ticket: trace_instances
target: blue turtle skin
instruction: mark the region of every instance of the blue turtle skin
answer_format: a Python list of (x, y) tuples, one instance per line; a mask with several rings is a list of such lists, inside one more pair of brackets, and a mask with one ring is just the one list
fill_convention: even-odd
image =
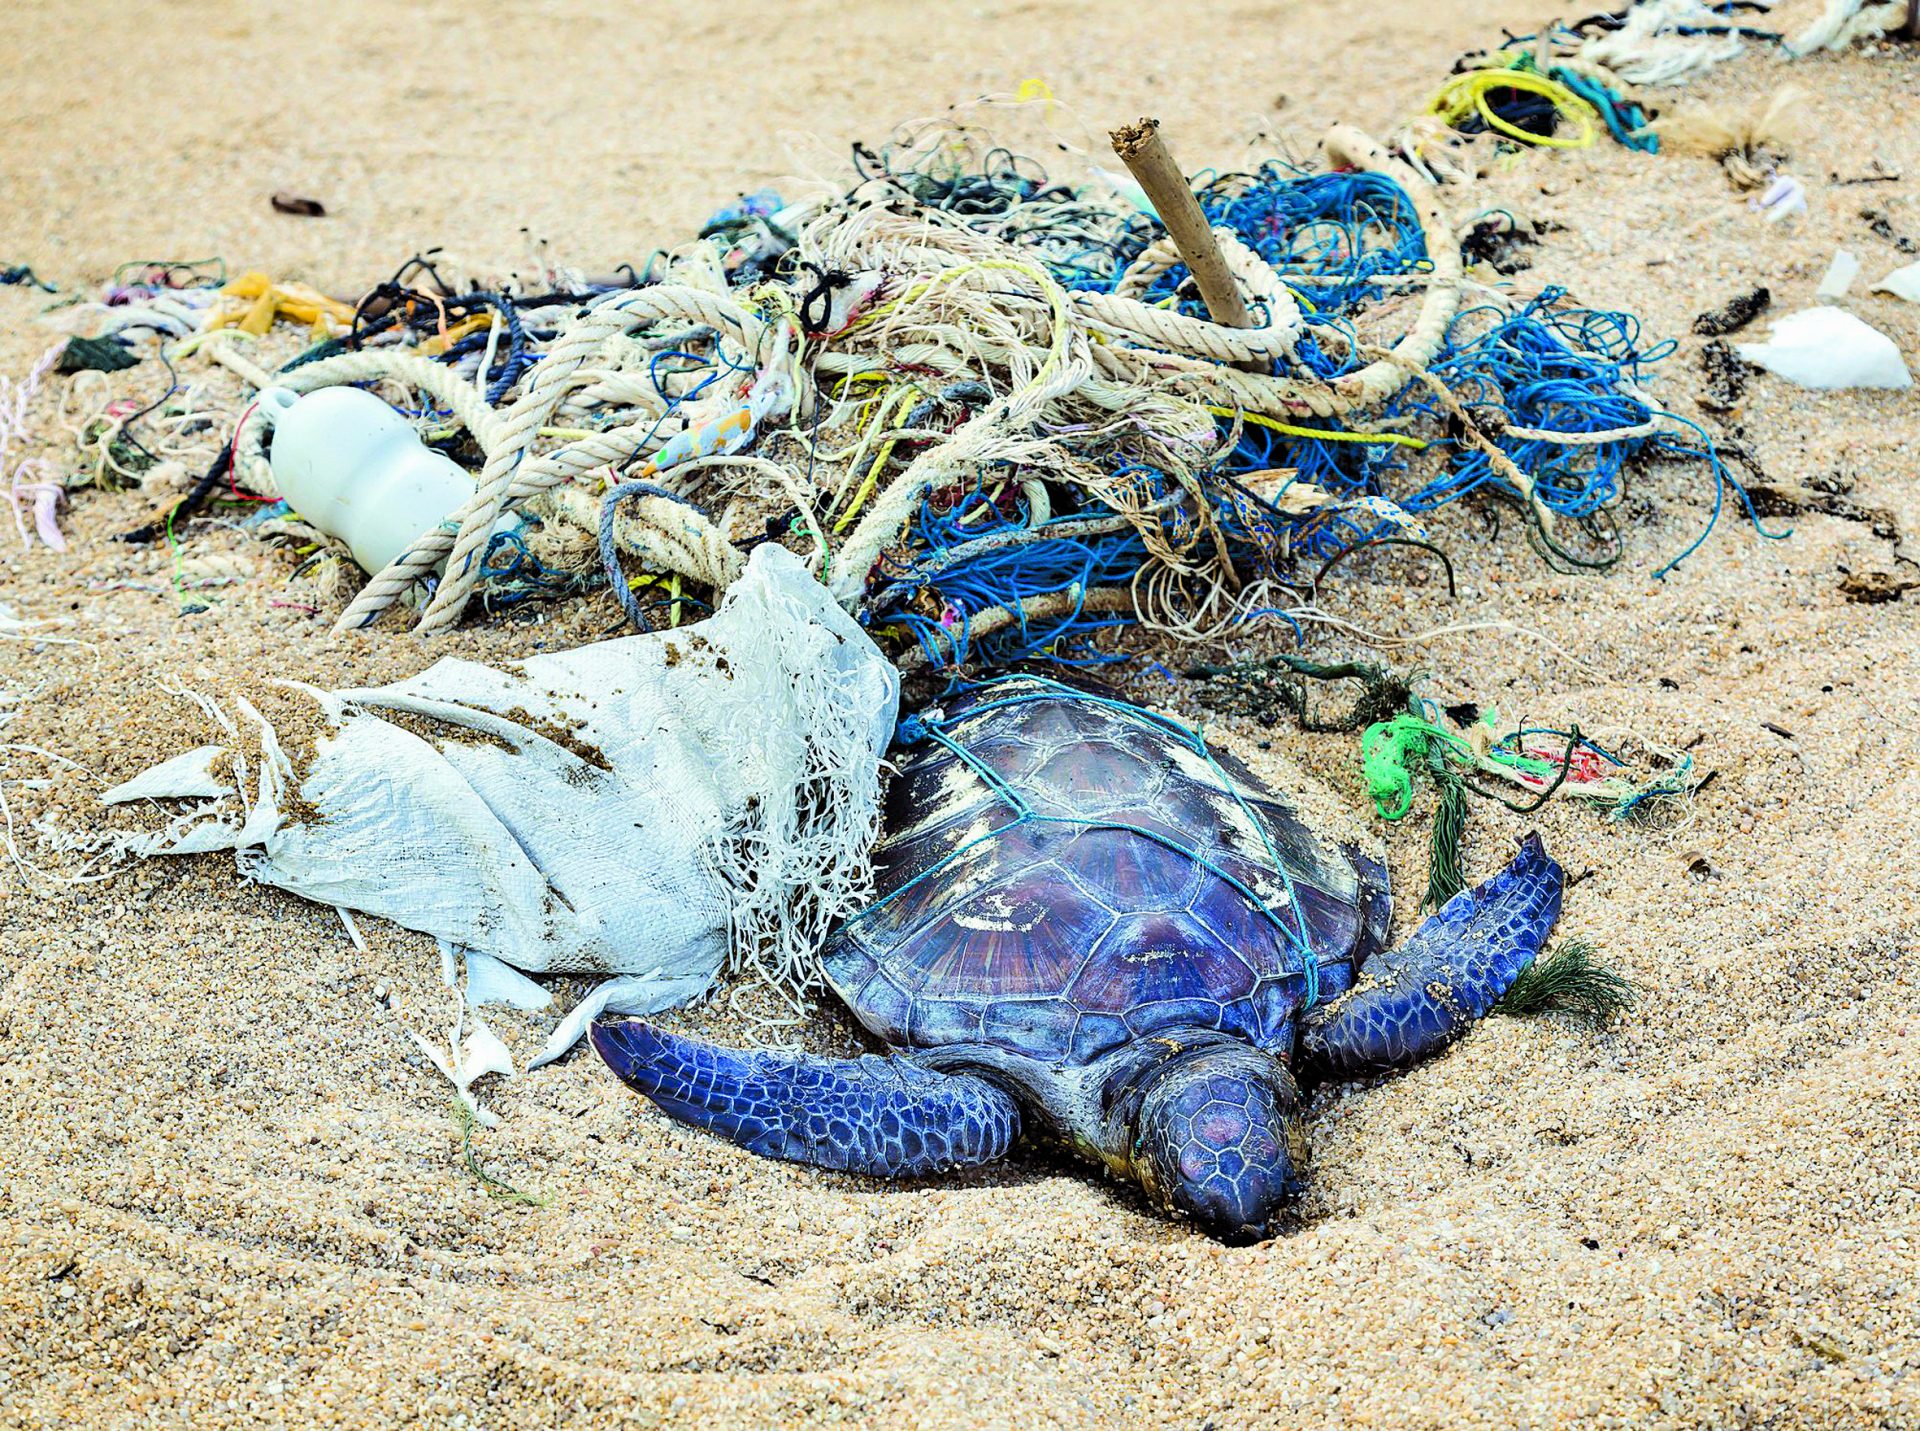
[(1275, 1209), (1299, 1197), (1307, 1148), (1299, 1120), (1300, 1094), (1289, 1069), (1269, 1055), (1240, 1044), (1212, 1049), (1155, 1081), (1142, 1104), (1135, 1161), (1151, 1194), (1218, 1236), (1233, 1240), (1261, 1234)]
[[(1059, 820), (1007, 827), (1017, 814), (982, 776), (943, 745), (923, 745), (909, 754), (888, 794), (887, 835), (874, 854), (878, 903), (840, 930), (822, 953), (828, 980), (869, 1029), (891, 1045), (914, 1048), (980, 1043), (1048, 1062), (1081, 1065), (1124, 1043), (1168, 1029), (1216, 1029), (1288, 1057), (1308, 985), (1301, 942), (1317, 953), (1322, 999), (1348, 986), (1355, 966), (1381, 946), (1391, 919), (1385, 872), (1378, 862), (1323, 840), (1235, 759), (1216, 750), (1212, 769), (1170, 732), (1086, 700), (1009, 682), (960, 695), (943, 707), (949, 735), (1040, 815)], [(1200, 861), (1127, 829), (1122, 823), (1197, 852)], [(1278, 920), (1267, 918), (1233, 881), (1254, 892)], [(1276, 855), (1293, 889), (1271, 867)]]
[[(733, 1052), (632, 1021), (596, 1027), (594, 1045), (623, 1080), (671, 1114), (767, 1156), (896, 1178), (1000, 1158), (1022, 1130), (1022, 1108), (1047, 1131), (1139, 1180), (1153, 1199), (1223, 1238), (1256, 1235), (1297, 1191), (1306, 1150), (1295, 1074), (1342, 1077), (1401, 1067), (1445, 1046), (1493, 1005), (1540, 949), (1561, 908), (1562, 872), (1530, 835), (1508, 869), (1445, 904), (1398, 950), (1383, 952), (1391, 908), (1380, 864), (1324, 841), (1230, 756), (1210, 765), (1169, 734), (1067, 693), (1008, 703), (1019, 683), (1002, 683), (951, 702), (945, 728), (994, 781), (941, 745), (912, 752), (889, 794), (888, 835), (875, 856), (880, 900), (837, 932), (822, 955), (830, 982), (869, 1030), (906, 1056), (841, 1060), (781, 1051)], [(1044, 821), (1019, 825), (994, 780), (1014, 789)], [(1318, 954), (1320, 1003), (1309, 1002), (1302, 940)], [(1117, 826), (1124, 823), (1197, 850), (1200, 860)], [(1268, 863), (1275, 857), (1292, 878), (1292, 895)], [(1261, 915), (1247, 888), (1279, 918)]]
[(1446, 1046), (1487, 1013), (1539, 951), (1561, 911), (1564, 881), (1561, 867), (1547, 855), (1537, 834), (1528, 834), (1512, 864), (1491, 879), (1452, 898), (1421, 925), (1402, 947), (1371, 957), (1355, 987), (1309, 1014), (1302, 1029), (1300, 1053), (1305, 1066), (1321, 1077), (1349, 1077), (1402, 1067)]
[(674, 1116), (707, 1129), (762, 1156), (875, 1175), (916, 1176), (997, 1160), (1005, 1155), (1021, 1130), (1019, 1107), (1008, 1093), (978, 1077), (937, 1073), (905, 1061), (874, 1056), (845, 1060), (768, 1050), (739, 1053), (661, 1030), (636, 1019), (597, 1025), (590, 1031), (595, 1048), (622, 1081)]

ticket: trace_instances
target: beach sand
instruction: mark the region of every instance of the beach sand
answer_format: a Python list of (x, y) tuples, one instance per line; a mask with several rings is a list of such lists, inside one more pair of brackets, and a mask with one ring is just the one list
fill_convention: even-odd
[[(1037, 1156), (929, 1184), (890, 1186), (763, 1161), (665, 1120), (584, 1052), (489, 1094), (504, 1120), (476, 1144), (492, 1173), (549, 1199), (541, 1208), (498, 1203), (463, 1169), (446, 1086), (404, 1035), (447, 1016), (431, 940), (372, 920), (359, 953), (331, 911), (243, 881), (225, 856), (146, 863), (109, 882), (66, 887), (0, 865), (0, 1425), (1342, 1426), (1867, 1426), (1920, 1424), (1920, 1009), (1913, 954), (1920, 889), (1920, 600), (1850, 604), (1841, 572), (1913, 572), (1868, 521), (1802, 514), (1759, 537), (1736, 509), (1673, 575), (1652, 578), (1707, 522), (1714, 481), (1698, 462), (1637, 471), (1620, 513), (1629, 555), (1606, 575), (1561, 576), (1464, 507), (1438, 519), (1461, 580), (1456, 601), (1417, 554), (1364, 554), (1328, 584), (1328, 607), (1384, 633), (1472, 627), (1393, 654), (1455, 698), (1687, 746), (1711, 781), (1681, 819), (1631, 827), (1563, 802), (1528, 820), (1476, 804), (1469, 867), (1485, 873), (1531, 822), (1573, 874), (1561, 932), (1592, 937), (1642, 993), (1613, 1029), (1498, 1017), (1404, 1077), (1322, 1093), (1314, 1106), (1312, 1190), (1297, 1228), (1259, 1247), (1223, 1248), (1152, 1214), (1134, 1192)], [(208, 254), (352, 293), (433, 243), (477, 260), (518, 258), (527, 228), (563, 261), (601, 271), (683, 238), (727, 198), (926, 112), (1039, 78), (1092, 129), (1155, 112), (1189, 168), (1238, 165), (1283, 134), (1303, 153), (1338, 118), (1383, 130), (1420, 106), (1459, 53), (1541, 19), (1525, 4), (1200, 3), (1165, 8), (767, 3), (709, 9), (538, 4), (109, 4), (0, 13), (0, 261), (95, 284), (126, 259)], [(1655, 394), (1724, 440), (1736, 425), (1776, 484), (1819, 480), (1920, 533), (1912, 395), (1806, 393), (1761, 376), (1733, 415), (1704, 415), (1693, 315), (1761, 282), (1783, 312), (1806, 304), (1836, 244), (1863, 259), (1851, 308), (1920, 354), (1920, 310), (1864, 290), (1906, 257), (1859, 216), (1870, 205), (1920, 237), (1920, 56), (1880, 47), (1786, 65), (1757, 53), (1692, 86), (1700, 101), (1751, 106), (1791, 79), (1809, 91), (1789, 166), (1813, 191), (1804, 221), (1766, 226), (1710, 160), (1599, 149), (1530, 156), (1454, 202), (1553, 220), (1530, 273), (1678, 339)], [(151, 506), (134, 492), (77, 497), (65, 556), (6, 542), (0, 600), (48, 640), (0, 636), (0, 783), (22, 856), (56, 875), (78, 867), (31, 827), (97, 828), (97, 789), (204, 738), (171, 685), (225, 692), (277, 675), (342, 686), (405, 675), (443, 653), (495, 660), (608, 635), (618, 616), (605, 593), (423, 646), (391, 630), (336, 640), (288, 594), (293, 556), (203, 523), (190, 549), (245, 558), (254, 574), (198, 614), (180, 614), (166, 548), (115, 543)], [(1208, 731), (1258, 761), (1264, 739), (1363, 812), (1356, 740), (1211, 716)], [(39, 294), (0, 288), (0, 371), (21, 375), (48, 343)], [(1406, 928), (1424, 882), (1425, 816), (1387, 830)], [(718, 1038), (748, 1038), (752, 998), (675, 1017)], [(800, 1035), (827, 1050), (853, 1046), (846, 1020), (824, 1010)], [(1129, 689), (1192, 715), (1192, 688), (1140, 675)], [(276, 189), (322, 198), (324, 220), (271, 213)], [(539, 1043), (539, 1019), (495, 1020), (523, 1059)], [(1839, 187), (1879, 159), (1899, 182)]]

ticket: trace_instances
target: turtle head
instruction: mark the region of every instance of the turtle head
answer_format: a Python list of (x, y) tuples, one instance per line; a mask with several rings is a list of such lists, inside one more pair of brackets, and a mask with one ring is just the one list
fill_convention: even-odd
[(1213, 1045), (1174, 1056), (1150, 1072), (1135, 1124), (1133, 1169), (1151, 1199), (1164, 1209), (1182, 1212), (1209, 1235), (1232, 1242), (1261, 1238), (1278, 1212), (1300, 1196), (1307, 1148), (1299, 1089), (1286, 1066), (1255, 1048), (1235, 1042)]

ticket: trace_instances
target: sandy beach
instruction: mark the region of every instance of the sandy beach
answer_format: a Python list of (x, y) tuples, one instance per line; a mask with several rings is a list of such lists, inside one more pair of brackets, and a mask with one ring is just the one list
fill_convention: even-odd
[[(1662, 461), (1635, 472), (1620, 513), (1627, 558), (1605, 575), (1552, 573), (1519, 535), (1453, 507), (1437, 527), (1459, 571), (1457, 600), (1415, 556), (1363, 554), (1325, 600), (1351, 622), (1392, 635), (1465, 627), (1389, 657), (1431, 673), (1436, 691), (1686, 747), (1712, 781), (1676, 818), (1628, 826), (1567, 802), (1523, 818), (1477, 805), (1468, 868), (1483, 875), (1533, 823), (1572, 874), (1561, 933), (1590, 937), (1641, 991), (1632, 1013), (1598, 1033), (1562, 1019), (1492, 1018), (1444, 1056), (1393, 1079), (1323, 1091), (1312, 1110), (1312, 1186), (1297, 1229), (1255, 1247), (1220, 1247), (1156, 1215), (1135, 1191), (1040, 1154), (932, 1183), (889, 1185), (767, 1161), (666, 1120), (582, 1050), (489, 1096), (503, 1122), (475, 1145), (489, 1172), (546, 1199), (539, 1207), (497, 1202), (464, 1169), (447, 1086), (405, 1035), (446, 1020), (433, 940), (373, 919), (356, 951), (332, 910), (244, 881), (223, 854), (142, 863), (106, 882), (70, 886), (0, 863), (0, 1426), (894, 1426), (1867, 1427), (1920, 1425), (1920, 823), (1920, 591), (1881, 605), (1847, 600), (1846, 573), (1918, 574), (1871, 522), (1807, 511), (1755, 529), (1735, 509), (1672, 575), (1653, 577), (1707, 522), (1715, 485), (1704, 464)], [(1020, 3), (591, 7), (572, 3), (100, 4), (0, 13), (0, 266), (25, 262), (62, 287), (99, 284), (126, 260), (212, 255), (337, 292), (362, 292), (422, 246), (510, 264), (535, 240), (589, 272), (643, 260), (742, 191), (843, 158), (904, 120), (1041, 79), (1078, 134), (1155, 112), (1189, 168), (1231, 168), (1349, 120), (1382, 132), (1421, 108), (1459, 54), (1542, 19), (1526, 4), (1217, 0), (1160, 10)], [(1679, 344), (1656, 370), (1659, 401), (1752, 452), (1772, 483), (1838, 492), (1920, 544), (1920, 413), (1910, 392), (1812, 393), (1757, 375), (1734, 412), (1706, 413), (1694, 315), (1765, 283), (1777, 314), (1807, 305), (1837, 245), (1863, 263), (1848, 307), (1920, 357), (1920, 307), (1866, 291), (1920, 236), (1920, 48), (1879, 44), (1787, 64), (1757, 49), (1688, 86), (1689, 103), (1750, 108), (1790, 82), (1808, 92), (1788, 165), (1810, 188), (1803, 219), (1766, 225), (1711, 159), (1619, 148), (1519, 155), (1469, 201), (1549, 223), (1528, 272)], [(206, 522), (192, 550), (244, 562), (245, 578), (183, 615), (166, 546), (115, 542), (152, 504), (126, 491), (75, 495), (66, 554), (21, 547), (0, 516), (0, 611), (37, 624), (0, 637), (0, 788), (21, 855), (51, 876), (79, 868), (35, 827), (96, 828), (99, 790), (206, 737), (170, 686), (252, 690), (273, 675), (344, 687), (403, 677), (447, 653), (492, 662), (603, 638), (621, 625), (606, 591), (421, 644), (393, 629), (329, 638), (330, 616), (287, 601), (294, 555)], [(1194, 689), (1131, 665), (1128, 692), (1192, 719), (1251, 762), (1291, 761), (1364, 817), (1357, 740), (1203, 712)], [(0, 287), (0, 372), (22, 375), (49, 343), (40, 292)], [(1425, 815), (1384, 827), (1406, 930), (1425, 882)], [(721, 1041), (751, 1038), (753, 991), (669, 1018)], [(796, 1036), (821, 1051), (856, 1047), (852, 1023), (825, 1007)], [(522, 1058), (538, 1046), (549, 1016), (503, 1015), (495, 1025)], [(274, 213), (275, 190), (324, 199), (320, 220)], [(1204, 653), (1127, 639), (1172, 664)], [(72, 452), (48, 407), (43, 451)], [(1877, 163), (1898, 181), (1842, 186)]]

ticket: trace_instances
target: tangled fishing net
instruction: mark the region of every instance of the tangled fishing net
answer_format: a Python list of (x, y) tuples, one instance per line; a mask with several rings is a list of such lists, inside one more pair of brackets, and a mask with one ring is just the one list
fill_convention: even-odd
[(1665, 145), (1721, 157), (1739, 188), (1760, 188), (1775, 176), (1767, 142), (1786, 134), (1805, 93), (1789, 88), (1748, 118), (1705, 107), (1662, 116), (1665, 89), (1677, 88), (1743, 54), (1750, 42), (1774, 47), (1780, 58), (1791, 60), (1909, 31), (1911, 22), (1908, 1), (1826, 0), (1817, 19), (1806, 6), (1775, 5), (1772, 0), (1637, 0), (1617, 11), (1599, 11), (1576, 20), (1551, 22), (1530, 34), (1507, 34), (1501, 45), (1463, 55), (1422, 113), (1395, 131), (1389, 140), (1426, 178), (1462, 181), (1486, 174), (1518, 149), (1585, 149), (1608, 137), (1626, 148), (1657, 155)]
[[(855, 181), (785, 201), (763, 191), (718, 214), (698, 239), (596, 282), (548, 265), (488, 289), (460, 283), (423, 258), (353, 306), (263, 276), (151, 271), (66, 315), (75, 328), (156, 335), (175, 388), (145, 413), (97, 411), (75, 427), (101, 465), (146, 483), (160, 505), (136, 536), (175, 541), (182, 520), (206, 502), (252, 503), (255, 528), (305, 544), (339, 573), (335, 547), (277, 500), (265, 421), (219, 412), (174, 367), (203, 354), (255, 389), (369, 384), (477, 474), (473, 499), (352, 596), (337, 624), (360, 627), (411, 601), (423, 634), (449, 629), (475, 599), (491, 609), (609, 582), (637, 625), (709, 610), (759, 542), (782, 542), (907, 664), (992, 666), (1036, 654), (1067, 662), (1102, 659), (1088, 637), (1123, 622), (1199, 637), (1268, 617), (1302, 629), (1318, 617), (1310, 571), (1374, 541), (1432, 543), (1440, 510), (1474, 493), (1513, 506), (1548, 561), (1603, 566), (1621, 554), (1610, 516), (1629, 463), (1663, 455), (1706, 459), (1716, 480), (1715, 517), (1731, 479), (1692, 424), (1660, 410), (1641, 382), (1671, 344), (1645, 345), (1630, 314), (1584, 309), (1553, 288), (1526, 300), (1467, 278), (1456, 233), (1432, 183), (1354, 129), (1327, 136), (1325, 173), (1278, 164), (1211, 179), (1196, 191), (1255, 326), (1230, 329), (1210, 320), (1157, 216), (1121, 185), (1067, 186), (961, 128), (908, 131), (881, 153), (857, 148)], [(197, 479), (167, 444), (230, 433)], [(132, 423), (144, 417), (166, 433), (133, 453)], [(319, 341), (287, 357), (290, 321)]]

